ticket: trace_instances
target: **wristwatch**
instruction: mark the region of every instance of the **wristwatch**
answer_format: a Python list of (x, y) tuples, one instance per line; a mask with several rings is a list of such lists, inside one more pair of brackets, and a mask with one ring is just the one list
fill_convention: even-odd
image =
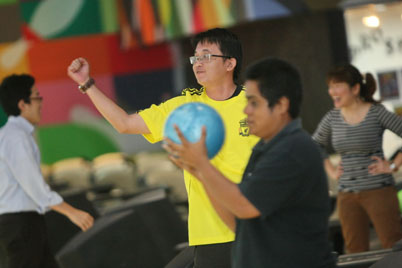
[(397, 171), (397, 168), (395, 163), (393, 161), (389, 166), (389, 167), (392, 172)]
[(80, 91), (84, 94), (86, 94), (86, 90), (90, 88), (91, 86), (95, 84), (95, 80), (92, 78), (91, 78), (83, 85), (79, 85), (78, 87)]

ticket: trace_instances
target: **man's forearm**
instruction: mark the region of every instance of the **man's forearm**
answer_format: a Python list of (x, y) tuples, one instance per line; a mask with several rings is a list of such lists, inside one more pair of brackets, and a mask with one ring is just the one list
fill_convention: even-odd
[(108, 122), (120, 133), (127, 133), (127, 124), (126, 122), (128, 118), (128, 114), (120, 107), (109, 98), (100, 90), (93, 84), (86, 92), (89, 97), (97, 109)]
[(97, 109), (102, 115), (119, 133), (130, 134), (145, 134), (149, 133), (149, 130), (145, 123), (142, 119), (138, 114), (134, 114), (130, 115), (119, 106), (94, 85), (92, 85), (86, 92), (89, 97)]
[(236, 225), (235, 216), (232, 212), (222, 205), (220, 202), (215, 199), (212, 193), (210, 193), (209, 188), (205, 187), (204, 187), (207, 194), (215, 210), (223, 222), (234, 232), (235, 232)]
[(88, 230), (93, 224), (94, 220), (92, 216), (86, 212), (79, 209), (73, 207), (67, 203), (63, 202), (57, 205), (51, 206), (51, 209), (66, 216), (68, 218), (76, 225), (84, 231)]
[(51, 209), (55, 211), (68, 217), (74, 212), (75, 208), (70, 205), (67, 203), (63, 201), (63, 202), (57, 205), (55, 205), (51, 206)]
[(212, 165), (208, 162), (200, 163), (200, 166), (198, 168), (200, 174), (199, 178), (207, 190), (214, 199), (236, 217), (239, 218), (251, 218), (256, 217), (260, 215), (260, 212), (252, 204), (240, 191), (238, 185), (232, 182), (224, 176)]

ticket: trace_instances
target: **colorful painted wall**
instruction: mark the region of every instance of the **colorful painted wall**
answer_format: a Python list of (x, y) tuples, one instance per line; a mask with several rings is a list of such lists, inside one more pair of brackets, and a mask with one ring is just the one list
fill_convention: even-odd
[[(159, 150), (161, 146), (148, 144), (141, 136), (122, 135), (113, 130), (109, 124), (103, 120), (88, 98), (77, 90), (77, 86), (67, 77), (66, 68), (75, 57), (86, 57), (91, 64), (91, 74), (100, 88), (112, 99), (129, 112), (133, 112), (176, 95), (187, 82), (183, 65), (188, 66), (187, 55), (182, 55), (181, 40), (195, 33), (214, 27), (227, 27), (265, 18), (276, 18), (306, 11), (312, 8), (303, 1), (249, 0), (21, 0), (0, 0), (0, 80), (11, 73), (31, 73), (36, 79), (36, 85), (44, 97), (42, 122), (37, 131), (38, 142), (41, 149), (43, 162), (50, 163), (68, 157), (81, 156), (90, 159), (102, 153), (116, 151), (131, 153), (143, 150)], [(0, 108), (0, 124), (4, 124), (6, 117)]]
[[(80, 93), (75, 84), (66, 76), (66, 68), (75, 57), (81, 56), (87, 58), (91, 64), (91, 72), (97, 84), (108, 96), (130, 111), (141, 109), (170, 95), (173, 87), (171, 74), (173, 66), (169, 45), (165, 44), (156, 45), (145, 49), (121, 49), (120, 34), (115, 1), (105, 0), (70, 0), (26, 1), (2, 1), (0, 7), (0, 23), (2, 27), (0, 38), (0, 79), (12, 73), (31, 73), (36, 79), (36, 84), (44, 98), (42, 113), (42, 121), (37, 132), (38, 142), (42, 151), (43, 162), (50, 163), (66, 157), (83, 156), (90, 159), (101, 153), (124, 150), (119, 142), (120, 136), (104, 129), (108, 127), (88, 98)], [(0, 117), (4, 124), (5, 115), (0, 112)], [(137, 99), (128, 97), (135, 94), (139, 95)], [(151, 92), (150, 88), (161, 88)]]

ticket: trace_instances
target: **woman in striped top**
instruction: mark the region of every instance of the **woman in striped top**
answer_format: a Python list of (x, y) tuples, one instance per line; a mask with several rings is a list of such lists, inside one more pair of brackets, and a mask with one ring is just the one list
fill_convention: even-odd
[(376, 89), (376, 83), (372, 75), (368, 73), (363, 77), (357, 68), (351, 65), (346, 65), (333, 69), (328, 75), (329, 94), (333, 100), (335, 108), (328, 112), (321, 121), (312, 138), (322, 147), (327, 148), (331, 144), (337, 153), (341, 154), (341, 163), (335, 168), (326, 157), (324, 161), (325, 169), (330, 177), (338, 179), (339, 189), (337, 204), (343, 235), (348, 253), (355, 253), (369, 250), (369, 222), (371, 221), (384, 248), (391, 248), (394, 243), (402, 238), (402, 234), (399, 207), (392, 174), (402, 163), (402, 153), (399, 153), (393, 162), (385, 160), (382, 148), (383, 130), (388, 129), (402, 137), (402, 118), (393, 113), (389, 112), (380, 104), (373, 99), (373, 95)]

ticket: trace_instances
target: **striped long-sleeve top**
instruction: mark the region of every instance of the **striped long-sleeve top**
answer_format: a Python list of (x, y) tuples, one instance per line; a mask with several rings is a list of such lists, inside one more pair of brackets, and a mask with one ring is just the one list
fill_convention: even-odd
[(358, 191), (374, 189), (394, 184), (394, 180), (392, 174), (385, 174), (371, 175), (368, 171), (368, 166), (375, 161), (370, 157), (375, 156), (384, 158), (382, 147), (383, 134), (385, 129), (389, 129), (399, 136), (402, 136), (402, 118), (397, 115), (386, 110), (384, 106), (380, 104), (373, 104), (365, 117), (360, 123), (351, 125), (345, 121), (341, 113), (340, 109), (333, 109), (327, 113), (321, 121), (312, 138), (321, 146), (327, 149), (330, 142), (335, 151), (341, 155), (341, 164), (343, 168), (343, 173), (339, 180), (339, 191)]

